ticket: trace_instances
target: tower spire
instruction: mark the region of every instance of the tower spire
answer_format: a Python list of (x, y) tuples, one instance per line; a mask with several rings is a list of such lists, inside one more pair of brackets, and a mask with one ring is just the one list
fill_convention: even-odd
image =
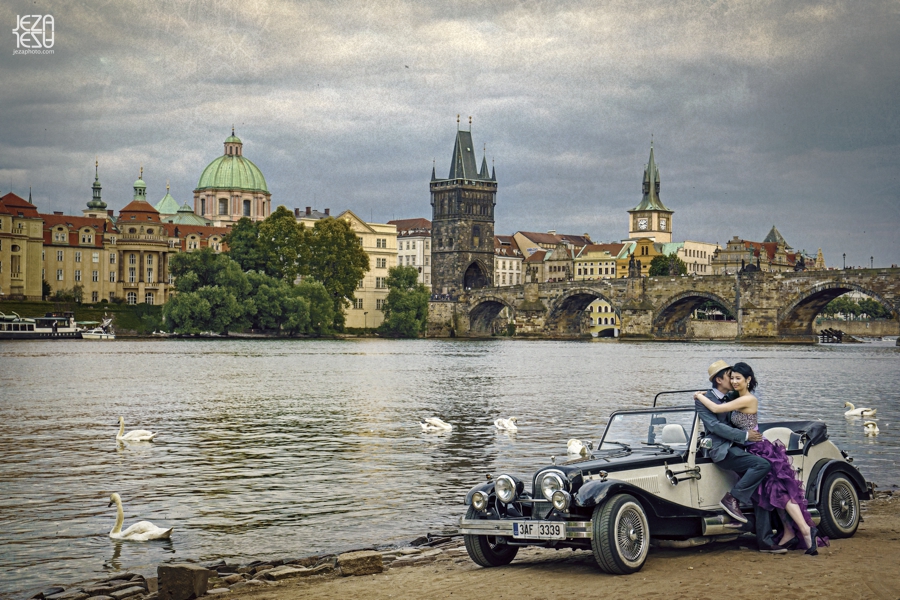
[(88, 210), (105, 210), (107, 205), (102, 201), (101, 194), (102, 187), (99, 178), (99, 162), (97, 157), (95, 155), (95, 180), (92, 185), (92, 198), (87, 204)]

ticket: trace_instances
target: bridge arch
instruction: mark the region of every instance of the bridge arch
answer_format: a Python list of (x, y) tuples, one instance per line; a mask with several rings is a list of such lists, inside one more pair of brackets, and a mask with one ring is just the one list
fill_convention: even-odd
[(690, 290), (676, 295), (669, 298), (662, 303), (659, 309), (655, 311), (652, 324), (653, 333), (658, 336), (682, 336), (686, 334), (689, 321), (691, 314), (706, 301), (712, 301), (722, 306), (733, 315), (737, 315), (737, 310), (734, 304), (714, 293), (696, 290)]
[(616, 318), (616, 322), (621, 326), (621, 312), (610, 296), (595, 288), (585, 286), (566, 289), (564, 293), (555, 299), (549, 306), (545, 323), (546, 330), (551, 333), (575, 336), (585, 335), (589, 332), (583, 330), (583, 319), (585, 309), (594, 301), (599, 299), (609, 304)]
[(491, 325), (505, 308), (509, 310), (509, 317), (515, 320), (515, 307), (500, 296), (488, 295), (487, 296), (479, 297), (474, 305), (469, 309), (469, 333), (476, 335), (490, 335), (492, 332)]
[(816, 317), (825, 307), (829, 302), (846, 293), (854, 291), (862, 293), (876, 300), (893, 312), (896, 319), (900, 307), (874, 291), (854, 283), (843, 281), (828, 281), (819, 283), (800, 293), (779, 312), (778, 327), (779, 335), (796, 336), (808, 336), (816, 333), (813, 327)]

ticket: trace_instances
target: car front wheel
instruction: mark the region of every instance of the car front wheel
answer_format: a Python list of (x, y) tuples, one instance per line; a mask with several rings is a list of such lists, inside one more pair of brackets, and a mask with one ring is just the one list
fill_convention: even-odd
[(595, 560), (603, 571), (612, 574), (629, 574), (639, 571), (645, 563), (649, 551), (650, 535), (646, 513), (637, 499), (628, 494), (618, 494), (594, 509), (592, 520), (592, 537), (591, 544)]
[(836, 472), (827, 476), (820, 492), (820, 500), (817, 506), (821, 517), (819, 527), (821, 533), (831, 538), (846, 538), (854, 535), (858, 527), (860, 519), (860, 504), (855, 487), (845, 474)]
[[(507, 565), (515, 558), (519, 548), (502, 543), (496, 536), (472, 535), (466, 534), (464, 538), (465, 547), (470, 558), (477, 564), (483, 567), (493, 567)], [(477, 519), (480, 513), (470, 506), (466, 514), (466, 519)]]

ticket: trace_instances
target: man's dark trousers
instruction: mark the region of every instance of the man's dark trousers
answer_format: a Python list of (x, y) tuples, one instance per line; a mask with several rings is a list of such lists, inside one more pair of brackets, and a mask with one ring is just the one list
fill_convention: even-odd
[(731, 446), (728, 450), (727, 456), (716, 464), (724, 469), (734, 471), (742, 476), (732, 491), (732, 495), (743, 504), (753, 504), (757, 539), (768, 546), (774, 545), (771, 522), (771, 512), (760, 508), (758, 502), (753, 502), (753, 496), (759, 485), (771, 469), (771, 463), (763, 458), (752, 454), (738, 446)]

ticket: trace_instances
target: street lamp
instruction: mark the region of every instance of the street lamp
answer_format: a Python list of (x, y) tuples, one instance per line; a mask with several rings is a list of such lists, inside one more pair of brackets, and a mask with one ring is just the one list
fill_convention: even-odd
[(846, 253), (844, 253), (843, 256), (843, 268), (845, 271), (846, 267)]
[(368, 311), (364, 311), (364, 330), (367, 329), (367, 317)]
[(874, 257), (872, 256), (870, 256), (870, 268), (874, 268)]

